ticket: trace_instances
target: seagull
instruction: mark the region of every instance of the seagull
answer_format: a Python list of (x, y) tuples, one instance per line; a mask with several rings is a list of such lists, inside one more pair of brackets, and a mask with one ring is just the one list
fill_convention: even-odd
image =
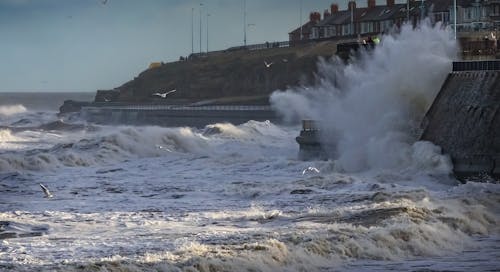
[(104, 5), (106, 5), (106, 4), (108, 0), (103, 0), (100, 2)]
[(53, 196), (48, 189), (49, 188), (47, 188), (42, 184), (41, 183), (39, 184), (45, 194), (45, 197), (48, 198), (52, 198)]
[(265, 61), (264, 62), (264, 63), (267, 68), (271, 68), (269, 67), (274, 64), (272, 63), (274, 62), (268, 63)]
[(320, 173), (320, 172), (317, 168), (313, 167), (309, 166), (311, 167), (309, 167), (303, 170), (302, 175), (304, 175), (309, 172), (311, 172)]
[(162, 93), (157, 93), (151, 94), (154, 96), (158, 96), (162, 98), (166, 98), (169, 94), (176, 92), (175, 88), (174, 90), (168, 91), (170, 92)]
[(285, 58), (281, 60), (284, 62), (285, 63), (289, 62), (288, 61), (288, 59)]
[(110, 100), (106, 98), (104, 98), (105, 103), (106, 102), (110, 102)]

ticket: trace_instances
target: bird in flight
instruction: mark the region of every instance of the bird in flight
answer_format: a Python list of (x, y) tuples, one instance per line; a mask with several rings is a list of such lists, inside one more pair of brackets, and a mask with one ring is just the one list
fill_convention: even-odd
[(104, 102), (110, 102), (110, 100), (106, 98), (104, 98)]
[(285, 63), (289, 62), (288, 61), (288, 59), (285, 58), (281, 60), (284, 62)]
[(46, 198), (51, 198), (54, 196), (51, 193), (48, 189), (48, 188), (44, 186), (44, 185), (40, 183), (41, 184), (39, 184), (41, 188), (44, 193)]
[(312, 168), (311, 166), (307, 168), (302, 171), (302, 175), (304, 175), (309, 172), (311, 172), (320, 173), (320, 172), (317, 168), (313, 167)]
[(164, 93), (157, 93), (151, 94), (154, 96), (158, 96), (162, 98), (166, 98), (169, 94), (176, 92), (175, 88), (174, 90), (169, 91)]
[(103, 0), (100, 2), (104, 5), (106, 5), (106, 4), (108, 0)]
[(273, 65), (273, 62), (267, 63), (265, 60), (264, 62), (265, 66), (268, 68), (272, 67), (270, 66)]

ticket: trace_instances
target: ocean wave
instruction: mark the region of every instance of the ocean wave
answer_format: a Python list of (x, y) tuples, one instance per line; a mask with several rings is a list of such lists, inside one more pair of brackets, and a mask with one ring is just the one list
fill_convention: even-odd
[[(93, 129), (80, 125), (73, 125), (55, 121), (36, 128), (57, 129), (60, 140), (48, 148), (40, 148), (29, 150), (3, 152), (0, 158), (0, 171), (30, 170), (34, 171), (51, 169), (64, 166), (73, 167), (106, 164), (123, 161), (128, 158), (137, 158), (167, 156), (174, 154), (183, 153), (202, 155), (210, 155), (224, 157), (224, 154), (235, 152), (242, 146), (237, 143), (247, 141), (253, 147), (253, 143), (273, 145), (273, 141), (282, 141), (281, 136), (285, 133), (269, 122), (256, 122), (252, 121), (239, 126), (228, 124), (214, 124), (200, 131), (196, 129), (184, 127), (176, 128), (167, 128), (150, 126), (140, 127), (125, 126), (113, 127), (100, 127)], [(22, 141), (22, 136), (27, 132), (13, 134), (8, 130), (2, 130), (3, 139)], [(38, 137), (43, 138), (43, 129)], [(211, 135), (206, 133), (211, 130)]]
[(19, 104), (15, 105), (0, 105), (0, 116), (9, 116), (17, 114), (26, 112), (27, 110), (23, 105)]
[[(450, 36), (448, 31), (439, 25), (432, 26), (426, 21), (414, 29), (411, 25), (403, 25), (400, 33), (385, 35), (372, 52), (362, 52), (359, 58), (347, 64), (337, 58), (319, 61), (317, 84), (311, 87), (290, 89), (285, 91), (276, 91), (271, 97), (272, 105), (288, 120), (312, 119), (316, 120), (321, 131), (319, 137), (321, 142), (331, 147), (325, 151), (336, 161), (339, 170), (352, 173), (376, 169), (389, 169), (394, 170), (411, 167), (426, 167), (430, 170), (431, 165), (423, 165), (419, 158), (423, 144), (415, 144), (418, 140), (418, 127), (426, 111), (430, 106), (442, 83), (451, 69), (451, 63), (457, 52), (457, 43)], [(426, 148), (437, 152), (431, 157), (442, 162), (435, 165), (438, 172), (452, 172), (451, 164), (445, 165), (446, 158), (436, 158), (441, 155), (439, 148)], [(415, 43), (416, 39), (422, 42)]]

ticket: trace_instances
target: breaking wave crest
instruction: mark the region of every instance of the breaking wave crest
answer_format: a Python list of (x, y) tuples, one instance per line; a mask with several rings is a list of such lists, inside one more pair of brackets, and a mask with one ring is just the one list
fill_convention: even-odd
[(26, 112), (27, 110), (23, 105), (17, 104), (19, 105), (8, 105), (0, 106), (0, 116), (10, 116), (12, 115)]
[[(107, 271), (239, 271), (243, 269), (247, 271), (313, 271), (350, 270), (343, 267), (351, 261), (360, 260), (395, 261), (414, 258), (425, 258), (448, 255), (452, 252), (459, 253), (466, 248), (476, 248), (473, 237), (495, 234), (500, 212), (496, 204), (500, 191), (491, 184), (489, 194), (470, 195), (466, 197), (455, 197), (465, 192), (450, 192), (451, 199), (435, 199), (426, 192), (416, 190), (396, 193), (384, 199), (375, 197), (373, 201), (364, 201), (354, 205), (347, 203), (340, 205), (335, 209), (319, 208), (299, 213), (290, 213), (258, 207), (233, 211), (193, 212), (186, 214), (181, 221), (184, 228), (181, 235), (165, 244), (164, 248), (145, 253), (127, 254), (85, 259), (84, 263), (65, 262), (59, 267), (65, 271), (78, 271), (97, 268)], [(89, 220), (97, 224), (90, 228), (100, 234), (109, 217), (117, 221), (115, 236), (122, 237), (119, 229), (137, 226), (152, 232), (160, 227), (166, 232), (177, 227), (177, 222), (145, 215), (137, 222), (130, 222), (130, 218), (137, 218), (138, 213), (110, 214), (71, 214), (54, 212), (52, 216), (73, 220), (75, 216), (81, 220)], [(155, 239), (156, 232), (152, 238), (139, 234), (128, 242), (133, 252), (134, 246), (140, 247), (150, 239)], [(31, 263), (43, 262), (43, 252), (32, 258)], [(119, 224), (122, 219), (128, 224)]]
[[(337, 58), (320, 61), (318, 65), (318, 84), (312, 88), (298, 88), (273, 93), (271, 100), (275, 108), (288, 120), (309, 119), (317, 120), (322, 131), (321, 142), (331, 146), (328, 151), (330, 157), (335, 159), (339, 170), (354, 172), (372, 169), (398, 169), (410, 167), (430, 166), (429, 171), (451, 172), (451, 164), (447, 158), (438, 158), (441, 150), (430, 143), (416, 143), (419, 136), (418, 127), (427, 109), (431, 104), (447, 74), (451, 69), (451, 63), (457, 52), (456, 42), (450, 38), (449, 32), (438, 24), (434, 28), (427, 22), (415, 29), (408, 25), (403, 26), (400, 33), (384, 36), (381, 43), (371, 52), (362, 52), (358, 59), (347, 64)], [(433, 161), (435, 165), (423, 165), (425, 159), (429, 158), (428, 151), (434, 151)]]
[[(227, 124), (218, 124), (210, 125), (201, 131), (187, 127), (177, 128), (147, 127), (103, 127), (95, 132), (68, 132), (58, 137), (62, 138), (51, 147), (17, 151), (5, 151), (0, 158), (0, 171), (31, 170), (35, 171), (42, 170), (48, 170), (63, 166), (87, 166), (99, 164), (107, 164), (122, 161), (128, 158), (134, 158), (168, 156), (169, 154), (190, 153), (201, 155), (208, 155), (215, 154), (214, 150), (217, 145), (226, 143), (228, 139), (236, 141), (260, 141), (265, 144), (268, 138), (272, 137), (279, 142), (284, 132), (269, 122), (259, 122), (252, 121), (238, 126)], [(15, 140), (21, 142), (27, 140), (7, 130), (0, 130), (0, 136), (3, 141)], [(226, 152), (222, 150), (217, 153)]]

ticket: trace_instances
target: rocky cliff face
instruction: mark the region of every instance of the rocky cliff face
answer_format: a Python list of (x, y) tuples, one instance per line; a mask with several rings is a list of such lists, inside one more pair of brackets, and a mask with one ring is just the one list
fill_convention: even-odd
[(234, 97), (266, 97), (275, 90), (312, 82), (314, 78), (318, 57), (331, 57), (335, 52), (336, 45), (332, 42), (324, 42), (299, 47), (281, 48), (276, 48), (252, 51), (242, 50), (230, 52), (217, 52), (187, 60), (163, 64), (159, 67), (146, 70), (132, 80), (113, 90), (103, 91), (97, 91), (95, 102), (109, 101), (116, 102), (154, 102), (162, 99), (151, 95), (157, 92), (166, 92), (174, 89), (178, 91), (169, 96), (170, 100), (185, 100), (190, 102), (211, 99)]

